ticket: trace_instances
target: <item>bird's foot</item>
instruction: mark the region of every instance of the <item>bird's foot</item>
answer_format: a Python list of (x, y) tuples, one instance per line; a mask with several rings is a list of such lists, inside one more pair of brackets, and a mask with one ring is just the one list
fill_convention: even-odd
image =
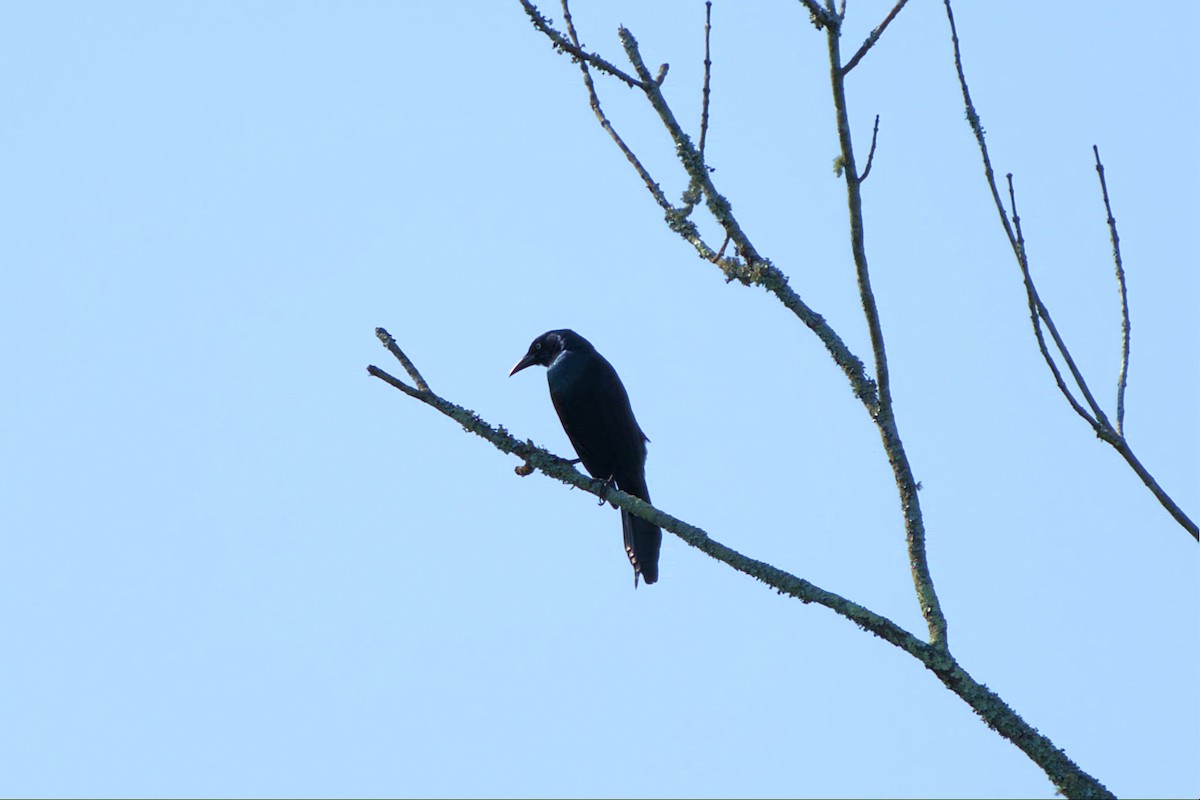
[[(613, 488), (616, 486), (614, 478), (611, 476), (605, 479), (596, 479), (593, 481), (593, 485), (598, 491), (602, 491)], [(600, 495), (598, 505), (603, 505), (606, 501), (604, 497)]]

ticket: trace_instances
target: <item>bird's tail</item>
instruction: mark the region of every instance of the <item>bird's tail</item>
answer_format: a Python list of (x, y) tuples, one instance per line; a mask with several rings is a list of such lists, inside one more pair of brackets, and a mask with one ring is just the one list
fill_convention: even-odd
[(662, 536), (660, 528), (622, 509), (621, 513), (625, 548), (635, 572), (635, 588), (640, 573), (646, 584), (654, 584), (658, 578), (658, 565)]

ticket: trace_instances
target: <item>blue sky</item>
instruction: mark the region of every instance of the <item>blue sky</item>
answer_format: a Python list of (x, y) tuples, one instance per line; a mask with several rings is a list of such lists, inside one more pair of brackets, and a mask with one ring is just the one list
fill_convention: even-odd
[[(368, 362), (393, 369), (372, 328), (387, 326), (440, 394), (570, 457), (539, 371), (505, 377), (535, 335), (558, 326), (579, 330), (618, 367), (650, 444), (647, 478), (657, 504), (742, 552), (774, 563), (920, 632), (895, 491), (877, 435), (818, 341), (765, 292), (729, 284), (662, 224), (659, 210), (590, 114), (577, 69), (534, 32), (516, 3), (24, 3), (0, 7), (0, 370), (3, 657), (0, 670), (0, 794), (34, 796), (1054, 796), (1046, 777), (912, 660), (825, 610), (784, 599), (666, 536), (660, 584), (634, 591), (614, 511), (543, 477), (516, 478), (514, 460), (364, 373)], [(1120, 795), (1195, 797), (1200, 790), (1200, 585), (1196, 545), (1059, 397), (1033, 342), (1018, 272), (997, 223), (959, 97), (942, 5), (912, 2), (848, 81), (850, 111), (860, 154), (880, 113), (880, 142), (865, 194), (868, 254), (888, 344), (900, 428), (923, 491), (931, 563), (958, 659), (1092, 774)], [(1134, 339), (1125, 428), (1141, 459), (1194, 518), (1200, 513), (1200, 363), (1193, 226), (1197, 217), (1196, 5), (1176, 2), (1140, 15), (1122, 3), (1062, 2), (1021, 13), (1006, 5), (963, 3), (956, 9), (967, 71), (1000, 174), (1011, 170), (1038, 285), (1102, 401), (1112, 410), (1119, 341), (1118, 305), (1090, 146), (1101, 146), (1128, 273)], [(850, 264), (823, 41), (798, 3), (743, 5), (715, 3), (709, 163), (752, 239), (861, 356), (869, 352)], [(623, 64), (615, 27), (629, 26), (650, 63), (670, 62), (665, 93), (691, 132), (699, 120), (703, 3), (580, 3), (573, 13), (586, 45)], [(685, 188), (663, 128), (636, 93), (601, 80), (605, 109), (672, 198)], [(855, 48), (891, 4), (850, 0), (845, 51)]]

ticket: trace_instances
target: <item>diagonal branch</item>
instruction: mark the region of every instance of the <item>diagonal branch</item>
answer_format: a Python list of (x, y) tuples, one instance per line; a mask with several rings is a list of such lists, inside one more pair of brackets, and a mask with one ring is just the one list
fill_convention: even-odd
[(629, 86), (635, 88), (642, 88), (641, 83), (614, 65), (599, 56), (587, 52), (575, 42), (571, 42), (552, 26), (551, 22), (540, 13), (536, 7), (528, 0), (519, 0), (536, 28), (550, 38), (555, 48), (561, 51), (569, 53), (576, 58), (587, 63), (600, 70), (617, 78)]
[[(1011, 709), (1001, 698), (969, 674), (949, 652), (926, 643), (887, 618), (783, 570), (744, 555), (711, 538), (704, 530), (666, 513), (640, 499), (583, 475), (568, 461), (533, 444), (531, 440), (519, 441), (502, 426), (494, 427), (474, 413), (428, 390), (418, 390), (372, 364), (368, 373), (461, 424), (465, 430), (491, 442), (498, 450), (517, 456), (533, 469), (612, 503), (671, 532), (696, 549), (790, 597), (827, 608), (915, 658), (975, 711), (986, 723), (1018, 747), (1043, 768), (1055, 785), (1068, 797), (1113, 797), (1101, 784), (1085, 772), (1049, 740)], [(400, 351), (388, 331), (378, 327), (375, 334), (394, 355)]]
[[(1134, 455), (1123, 433), (1123, 398), (1128, 362), (1128, 309), (1124, 286), (1124, 274), (1119, 255), (1119, 241), (1116, 236), (1115, 223), (1107, 202), (1107, 192), (1097, 151), (1097, 162), (1110, 223), (1122, 302), (1122, 364), (1118, 384), (1118, 426), (1114, 427), (1092, 395), (1036, 290), (1030, 272), (1023, 238), (1010, 222), (997, 186), (982, 125), (971, 98), (961, 59), (960, 46), (950, 0), (944, 0), (950, 31), (956, 71), (963, 97), (967, 120), (977, 141), (984, 167), (985, 180), (989, 187), (1003, 227), (1022, 273), (1029, 299), (1035, 334), (1041, 351), (1059, 388), (1075, 411), (1091, 425), (1098, 437), (1116, 449), (1170, 515), (1196, 540), (1200, 542), (1200, 528), (1161, 487), (1149, 472)], [(1041, 334), (1039, 320), (1043, 322), (1093, 413), (1089, 414), (1070, 393)], [(1017, 220), (1010, 176), (1010, 200), (1014, 208), (1014, 224)]]
[[(616, 131), (602, 110), (596, 89), (589, 70), (587, 61), (580, 59), (579, 64), (587, 91), (590, 105), (601, 126), (610, 136), (641, 178), (657, 203), (669, 213), (675, 210), (672, 204), (668, 201), (661, 188)], [(578, 48), (579, 41), (570, 12), (568, 0), (562, 0), (564, 19), (571, 42)]]
[(1125, 399), (1130, 351), (1130, 322), (1126, 284), (1120, 249), (1120, 244), (1115, 219), (1112, 213), (1106, 182), (1104, 168), (1099, 156), (1098, 147), (1094, 145), (1093, 149), (1096, 161), (1096, 169), (1099, 177), (1113, 251), (1116, 277), (1121, 304), (1122, 328), (1122, 352), (1117, 387), (1115, 430), (1119, 436), (1124, 436), (1123, 430), (1125, 406)]
[(429, 394), (430, 388), (413, 363), (401, 349), (387, 331), (382, 328), (375, 328), (376, 335), (388, 350), (401, 364), (420, 392)]
[[(714, 187), (708, 170), (689, 138), (682, 130), (641, 58), (632, 36), (623, 28), (618, 32), (639, 73), (638, 85), (645, 93), (675, 140), (678, 156), (692, 181), (706, 197), (708, 207), (738, 249), (743, 259), (723, 258), (703, 241), (697, 228), (687, 217), (690, 209), (674, 208), (666, 212), (666, 221), (669, 227), (694, 246), (701, 257), (718, 265), (730, 281), (736, 279), (745, 285), (759, 285), (771, 292), (808, 327), (817, 335), (850, 382), (854, 394), (873, 415), (876, 403), (876, 385), (866, 374), (864, 365), (823, 318), (809, 307), (789, 285), (787, 277), (768, 261), (760, 257), (733, 215), (728, 202)], [(557, 47), (559, 41), (572, 44), (568, 38), (554, 29), (538, 13), (539, 27)], [(520, 0), (531, 16), (537, 11), (525, 0)]]
[(909, 0), (899, 0), (885, 18), (870, 34), (858, 50), (845, 65), (842, 69), (843, 76), (850, 72), (876, 43), (886, 28), (891, 23)]
[(759, 254), (733, 214), (729, 202), (715, 187), (705, 163), (678, 122), (657, 85), (651, 80), (635, 39), (627, 29), (620, 27), (618, 34), (636, 72), (642, 80), (642, 88), (675, 143), (677, 156), (689, 177), (702, 190), (708, 208), (734, 244), (741, 258), (716, 261), (728, 280), (737, 280), (744, 285), (759, 285), (771, 292), (808, 327), (816, 334), (851, 383), (852, 391), (873, 415), (877, 402), (876, 383), (867, 377), (862, 361), (850, 351), (841, 338), (820, 315), (807, 306), (790, 285), (787, 276)]
[(1103, 413), (1097, 406), (1059, 336), (1048, 311), (1042, 301), (1034, 283), (1028, 265), (1027, 252), (1016, 204), (1012, 173), (1005, 175), (1008, 185), (1010, 207), (1012, 211), (1012, 222), (1016, 238), (1017, 261), (1021, 269), (1031, 316), (1031, 322), (1040, 351), (1050, 370), (1060, 391), (1074, 410), (1096, 430), (1098, 436), (1103, 436), (1105, 425), (1085, 409), (1076, 399), (1063, 378), (1055, 360), (1046, 343), (1042, 330), (1043, 320), (1051, 333), (1059, 351), (1066, 359), (1077, 384), (1083, 389), (1091, 407), (1102, 417)]
[[(674, 533), (691, 546), (785, 594), (807, 603), (816, 603), (830, 609), (910, 654), (916, 655), (930, 649), (926, 644), (890, 620), (844, 598), (773, 566), (746, 556), (713, 539), (703, 530), (668, 514), (641, 499), (586, 476), (575, 468), (575, 464), (533, 444), (531, 440), (522, 441), (513, 436), (502, 426), (492, 426), (475, 413), (438, 395), (428, 388), (415, 388), (374, 365), (367, 366), (368, 373), (416, 400), (426, 404), (459, 423), (467, 431), (487, 440), (503, 452), (518, 456), (529, 466), (549, 476), (594, 495)], [(386, 348), (404, 364), (406, 371), (411, 363), (402, 353), (391, 335), (384, 328), (376, 328), (375, 333)]]

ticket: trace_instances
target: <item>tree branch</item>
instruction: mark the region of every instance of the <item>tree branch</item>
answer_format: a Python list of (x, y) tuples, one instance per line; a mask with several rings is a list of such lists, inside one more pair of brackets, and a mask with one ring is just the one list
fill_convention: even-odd
[(948, 650), (947, 623), (934, 587), (926, 553), (925, 532), (916, 481), (898, 430), (890, 390), (890, 377), (880, 317), (871, 286), (865, 246), (861, 196), (861, 180), (856, 167), (844, 84), (845, 72), (841, 67), (838, 31), (826, 30), (830, 64), (831, 85), (847, 192), (851, 247), (863, 310), (867, 323), (874, 356), (879, 402), (874, 418), (898, 487), (905, 525), (910, 567), (919, 604), (929, 630), (931, 645)]
[(702, 108), (698, 151), (700, 159), (704, 161), (705, 146), (709, 120), (711, 60), (710, 51), (711, 17), (712, 4), (711, 0), (706, 0), (705, 41), (704, 75), (702, 91)]
[[(676, 210), (668, 200), (658, 184), (648, 172), (637, 157), (618, 134), (602, 110), (596, 89), (589, 70), (587, 61), (580, 59), (578, 61), (589, 98), (590, 105), (601, 126), (610, 136), (644, 182), (648, 190), (660, 206), (669, 213)], [(569, 8), (568, 0), (562, 0), (564, 19), (571, 42), (578, 48), (579, 38), (575, 30)]]
[(878, 113), (875, 117), (870, 148), (866, 165), (863, 172), (858, 181), (860, 184), (867, 179), (873, 163), (873, 157), (875, 153), (880, 119)]
[(867, 377), (862, 361), (850, 351), (841, 338), (822, 317), (805, 304), (791, 287), (787, 277), (757, 251), (733, 214), (729, 202), (716, 190), (706, 165), (679, 124), (657, 85), (644, 79), (650, 76), (634, 37), (622, 26), (617, 32), (636, 72), (643, 80), (642, 89), (675, 142), (677, 156), (688, 175), (703, 193), (709, 210), (733, 242), (741, 258), (715, 261), (729, 280), (737, 280), (744, 285), (759, 285), (771, 292), (808, 327), (817, 335), (850, 382), (855, 395), (873, 415), (877, 401), (875, 383)]
[(799, 0), (809, 12), (811, 21), (819, 29), (826, 27), (838, 28), (841, 20), (835, 13), (822, 8), (817, 4), (815, 0)]
[(577, 44), (567, 40), (560, 32), (554, 29), (550, 21), (541, 14), (536, 7), (528, 0), (519, 0), (536, 28), (550, 38), (555, 49), (565, 52), (620, 80), (630, 87), (641, 88), (641, 83), (603, 58), (585, 51)]
[(1110, 231), (1117, 284), (1121, 303), (1122, 330), (1122, 352), (1117, 385), (1116, 416), (1115, 428), (1118, 435), (1124, 436), (1123, 428), (1125, 407), (1124, 402), (1127, 380), (1130, 351), (1130, 323), (1126, 285), (1115, 218), (1112, 213), (1106, 182), (1104, 168), (1099, 156), (1098, 147), (1094, 145), (1093, 149), (1106, 213), (1106, 220)]
[[(493, 427), (476, 414), (430, 391), (415, 388), (371, 364), (368, 373), (459, 423), (468, 432), (487, 440), (503, 452), (514, 455), (541, 473), (601, 498), (678, 536), (690, 546), (784, 594), (804, 602), (820, 604), (915, 658), (975, 711), (989, 725), (1040, 765), (1058, 788), (1068, 797), (1113, 797), (1110, 793), (1007, 705), (999, 696), (971, 676), (945, 649), (925, 643), (889, 619), (847, 599), (764, 562), (746, 556), (711, 538), (705, 531), (664, 512), (645, 501), (583, 475), (569, 461), (535, 445), (531, 440), (519, 441), (502, 426)], [(377, 327), (376, 335), (393, 355), (401, 352), (386, 330)]]
[(864, 42), (842, 69), (843, 75), (850, 72), (876, 43), (886, 28), (891, 23), (909, 0), (899, 0), (882, 22), (873, 30)]
[[(1012, 222), (1015, 232), (1018, 263), (1021, 269), (1036, 340), (1043, 357), (1051, 371), (1057, 386), (1073, 409), (1096, 430), (1098, 436), (1102, 436), (1106, 426), (1096, 417), (1083, 408), (1068, 387), (1046, 343), (1040, 323), (1045, 320), (1047, 328), (1051, 330), (1061, 354), (1064, 350), (1048, 311), (1041, 300), (1028, 267), (1027, 253), (1016, 204), (1012, 173), (1006, 175), (1012, 214)], [(1083, 381), (1068, 354), (1068, 362), (1078, 385)], [(1093, 409), (1098, 407), (1088, 391), (1083, 387)]]
[[(1128, 309), (1114, 220), (1107, 202), (1107, 192), (1097, 150), (1096, 154), (1110, 225), (1122, 302), (1122, 364), (1118, 384), (1118, 428), (1112, 425), (1092, 395), (1051, 318), (1048, 310), (1038, 294), (1032, 279), (1023, 238), (1013, 227), (1020, 219), (1016, 216), (1014, 195), (1009, 174), (1010, 201), (1013, 205), (1013, 225), (1009, 220), (997, 186), (987, 146), (983, 127), (972, 101), (962, 64), (960, 46), (950, 0), (944, 0), (951, 36), (955, 66), (963, 97), (967, 120), (977, 141), (984, 167), (984, 173), (1002, 224), (1022, 274), (1030, 304), (1032, 321), (1039, 347), (1060, 390), (1073, 409), (1093, 427), (1098, 437), (1116, 449), (1171, 516), (1196, 540), (1200, 542), (1200, 528), (1173, 500), (1134, 456), (1123, 434), (1123, 397), (1128, 361)], [(1042, 336), (1039, 320), (1044, 323), (1094, 414), (1089, 414), (1070, 393)]]
[(402, 351), (387, 331), (382, 328), (375, 328), (376, 335), (388, 350), (401, 364), (420, 392), (429, 393), (430, 388), (413, 363)]

